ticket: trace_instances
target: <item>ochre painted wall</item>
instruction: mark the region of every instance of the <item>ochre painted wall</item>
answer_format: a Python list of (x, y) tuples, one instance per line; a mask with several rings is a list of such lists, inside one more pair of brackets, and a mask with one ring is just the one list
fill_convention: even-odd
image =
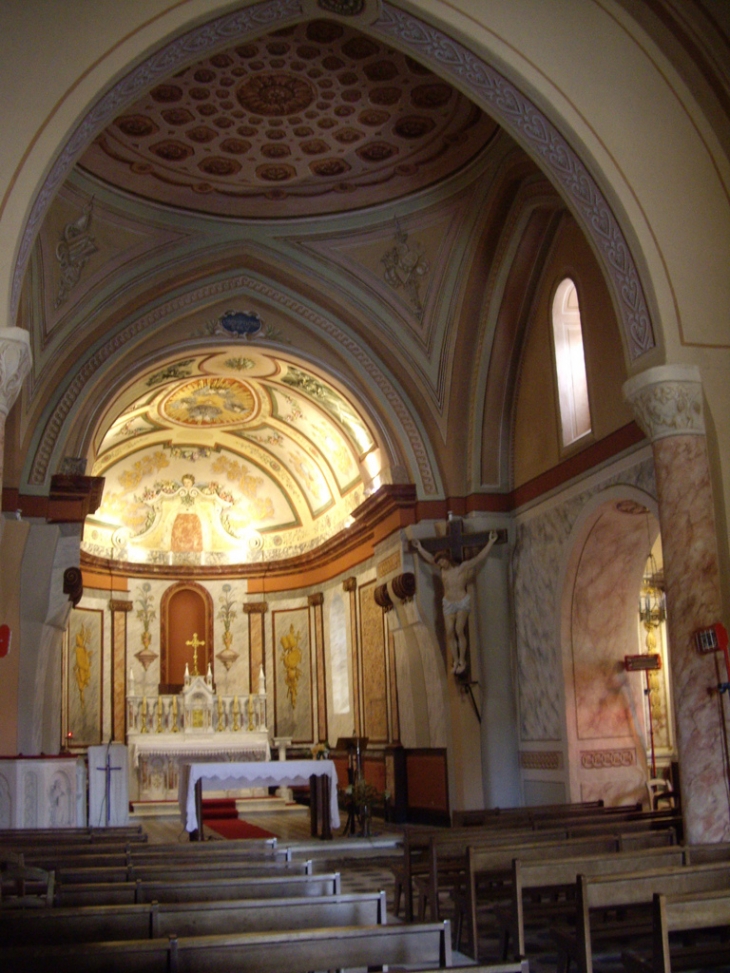
[[(514, 488), (519, 486), (550, 469), (563, 459), (602, 439), (631, 421), (632, 415), (622, 396), (622, 384), (627, 379), (619, 329), (602, 273), (581, 231), (570, 217), (566, 219), (558, 231), (534, 304), (523, 350), (514, 415), (513, 451)], [(555, 372), (551, 317), (552, 302), (556, 287), (568, 275), (576, 284), (580, 305), (591, 412), (592, 432), (571, 447), (562, 448)]]

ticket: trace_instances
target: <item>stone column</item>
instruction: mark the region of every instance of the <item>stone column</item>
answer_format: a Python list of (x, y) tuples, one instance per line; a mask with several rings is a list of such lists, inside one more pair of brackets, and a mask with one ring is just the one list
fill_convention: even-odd
[(18, 328), (0, 328), (0, 497), (2, 492), (5, 424), (7, 416), (17, 398), (24, 380), (30, 370), (32, 360), (28, 332)]
[(721, 601), (718, 553), (709, 463), (703, 414), (703, 396), (699, 370), (694, 366), (675, 365), (652, 368), (624, 383), (624, 395), (634, 409), (636, 420), (653, 445), (667, 600), (667, 620), (678, 744), (685, 839), (690, 843), (730, 841), (730, 811), (722, 698), (715, 690), (720, 674), (716, 655), (700, 655), (695, 648), (693, 632), (721, 620)]

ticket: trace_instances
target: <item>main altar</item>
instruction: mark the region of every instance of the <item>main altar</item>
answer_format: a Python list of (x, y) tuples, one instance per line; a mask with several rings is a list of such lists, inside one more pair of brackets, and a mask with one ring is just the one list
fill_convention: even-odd
[(271, 757), (266, 715), (266, 694), (262, 685), (258, 694), (240, 695), (224, 695), (215, 690), (210, 667), (206, 676), (186, 674), (181, 693), (148, 695), (132, 692), (127, 697), (127, 741), (129, 752), (130, 801), (177, 801), (181, 764), (188, 762), (237, 762), (266, 761)]

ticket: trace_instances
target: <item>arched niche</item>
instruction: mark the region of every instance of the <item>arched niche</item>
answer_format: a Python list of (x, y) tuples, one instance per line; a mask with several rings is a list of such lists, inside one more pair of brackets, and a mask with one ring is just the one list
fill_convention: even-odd
[(638, 601), (646, 561), (659, 532), (655, 503), (651, 497), (633, 488), (615, 487), (598, 496), (573, 531), (561, 598), (560, 628), (563, 651), (566, 726), (570, 772), (570, 800), (604, 800), (607, 806), (646, 800), (648, 730), (645, 715), (643, 673), (625, 671), (624, 656), (639, 654)]
[(204, 586), (191, 581), (185, 581), (173, 585), (165, 591), (160, 604), (160, 693), (178, 693), (183, 685), (186, 662), (191, 676), (193, 672), (193, 647), (187, 644), (197, 634), (198, 642), (205, 642), (197, 649), (198, 673), (205, 675), (209, 664), (213, 667), (214, 611), (212, 598)]

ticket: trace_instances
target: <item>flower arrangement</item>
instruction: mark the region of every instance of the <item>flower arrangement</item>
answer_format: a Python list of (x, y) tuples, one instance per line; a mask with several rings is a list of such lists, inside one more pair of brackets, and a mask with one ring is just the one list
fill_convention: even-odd
[(329, 748), (327, 744), (323, 742), (312, 745), (311, 751), (312, 759), (318, 760), (321, 759), (327, 759), (329, 755)]

